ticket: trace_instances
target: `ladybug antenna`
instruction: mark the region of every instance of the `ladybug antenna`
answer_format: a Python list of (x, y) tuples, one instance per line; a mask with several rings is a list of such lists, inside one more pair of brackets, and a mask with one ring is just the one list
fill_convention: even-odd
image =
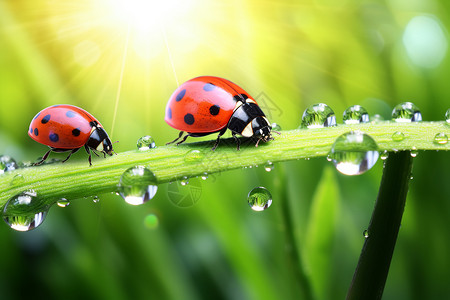
[[(271, 132), (273, 132), (279, 135), (281, 135), (281, 132), (272, 130)], [(273, 139), (273, 138), (272, 137), (272, 139)]]

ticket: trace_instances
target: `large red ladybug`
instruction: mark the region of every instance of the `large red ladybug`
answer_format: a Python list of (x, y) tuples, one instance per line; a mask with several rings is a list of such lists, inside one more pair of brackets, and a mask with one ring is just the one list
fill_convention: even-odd
[(111, 141), (101, 124), (88, 112), (78, 107), (70, 105), (55, 105), (46, 108), (39, 112), (33, 119), (30, 125), (28, 134), (31, 138), (40, 143), (49, 146), (50, 148), (36, 165), (42, 164), (48, 157), (51, 152), (65, 152), (70, 151), (69, 155), (63, 162), (67, 161), (73, 153), (77, 152), (83, 145), (86, 151), (89, 155), (89, 164), (92, 165), (91, 160), (91, 149), (98, 156), (97, 151), (102, 152), (105, 157), (114, 153)]
[(228, 128), (237, 142), (237, 149), (239, 150), (240, 142), (236, 135), (237, 134), (247, 137), (252, 137), (257, 138), (256, 147), (261, 140), (267, 142), (274, 139), (271, 135), (271, 126), (265, 115), (256, 102), (247, 92), (237, 85), (232, 82), (222, 78), (210, 76), (202, 76), (187, 81), (177, 88), (170, 98), (166, 107), (165, 121), (172, 127), (181, 131), (176, 139), (167, 144), (174, 143), (183, 136), (184, 132), (188, 133), (176, 144), (178, 145), (184, 142), (188, 136), (197, 137), (208, 135), (219, 131), (215, 144), (211, 150), (215, 150), (219, 143), (220, 138)]

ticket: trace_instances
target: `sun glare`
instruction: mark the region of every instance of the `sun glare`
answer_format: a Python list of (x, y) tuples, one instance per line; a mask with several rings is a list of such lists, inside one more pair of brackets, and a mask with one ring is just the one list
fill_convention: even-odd
[(182, 15), (188, 14), (192, 6), (190, 1), (186, 1), (166, 0), (162, 1), (148, 0), (109, 0), (104, 3), (111, 9), (112, 17), (118, 21), (132, 27), (133, 30), (139, 33), (160, 30), (161, 26), (165, 26), (168, 20), (176, 18)]

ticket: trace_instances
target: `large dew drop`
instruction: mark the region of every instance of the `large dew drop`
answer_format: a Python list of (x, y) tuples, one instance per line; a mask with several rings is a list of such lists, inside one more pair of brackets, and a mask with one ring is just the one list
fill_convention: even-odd
[(400, 104), (399, 104), (393, 109), (392, 114), (392, 120), (396, 122), (401, 122), (405, 123), (410, 122), (415, 122), (422, 121), (422, 116), (420, 111), (416, 105), (410, 102), (405, 102)]
[(354, 105), (349, 107), (344, 111), (343, 116), (343, 120), (344, 124), (351, 124), (368, 123), (369, 121), (369, 115), (366, 109), (359, 105)]
[(248, 203), (252, 210), (257, 211), (262, 211), (266, 209), (271, 206), (272, 202), (272, 197), (270, 192), (264, 187), (256, 187), (249, 192), (247, 200), (248, 200)]
[(2, 216), (5, 223), (13, 229), (19, 231), (28, 231), (37, 227), (43, 223), (47, 214), (50, 205), (45, 204), (37, 197), (37, 193), (33, 190), (27, 190), (9, 199), (4, 207)]
[(150, 149), (155, 148), (156, 146), (154, 139), (151, 136), (147, 135), (138, 139), (137, 144), (137, 146), (138, 150), (142, 151), (146, 151)]
[(336, 126), (336, 120), (334, 112), (329, 106), (323, 103), (317, 103), (319, 104), (314, 104), (307, 108), (304, 112), (302, 117), (302, 121), (301, 128), (319, 128)]
[(375, 164), (379, 156), (377, 143), (370, 136), (364, 133), (356, 131), (357, 132), (348, 132), (338, 137), (334, 143), (331, 150), (331, 155), (332, 161), (338, 171), (345, 175), (359, 175), (371, 169)]
[(118, 187), (120, 196), (128, 203), (132, 205), (140, 205), (146, 202), (154, 197), (157, 191), (157, 180), (155, 175), (148, 169), (142, 166), (136, 166), (126, 170), (121, 176), (120, 181)]
[(6, 172), (14, 170), (18, 168), (18, 165), (14, 159), (7, 155), (0, 155), (0, 175)]

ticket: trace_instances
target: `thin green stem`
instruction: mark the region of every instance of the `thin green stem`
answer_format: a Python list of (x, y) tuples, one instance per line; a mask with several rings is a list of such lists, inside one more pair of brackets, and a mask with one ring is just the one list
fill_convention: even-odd
[[(9, 198), (28, 189), (33, 189), (50, 204), (63, 197), (68, 199), (72, 199), (115, 191), (121, 174), (128, 168), (139, 165), (149, 168), (156, 175), (159, 184), (176, 180), (185, 176), (190, 177), (201, 175), (205, 172), (209, 174), (254, 165), (261, 165), (268, 161), (275, 162), (327, 156), (336, 138), (342, 134), (354, 130), (360, 130), (372, 136), (377, 143), (381, 151), (410, 150), (450, 150), (450, 143), (440, 144), (434, 142), (434, 138), (437, 133), (442, 132), (450, 136), (450, 127), (443, 122), (430, 122), (400, 123), (384, 122), (374, 124), (343, 125), (330, 128), (282, 131), (280, 136), (275, 135), (275, 140), (268, 143), (260, 143), (260, 147), (254, 147), (254, 143), (250, 141), (241, 147), (241, 151), (236, 151), (236, 146), (233, 139), (223, 139), (216, 151), (211, 151), (213, 141), (207, 142), (188, 143), (178, 146), (164, 146), (146, 151), (127, 151), (106, 159), (95, 159), (92, 167), (88, 167), (87, 161), (76, 162), (72, 160), (64, 164), (57, 163), (34, 167), (19, 169), (0, 176), (0, 208), (4, 205)], [(395, 132), (402, 132), (405, 138), (401, 141), (393, 141), (392, 136)], [(18, 173), (22, 176), (24, 180), (13, 180)]]
[(412, 163), (412, 158), (409, 151), (404, 151), (396, 153), (391, 153), (386, 161), (379, 192), (372, 217), (368, 229), (368, 236), (365, 241), (354, 276), (347, 296), (347, 300), (354, 300), (358, 299), (375, 300), (381, 299), (389, 270), (390, 264), (399, 230), (404, 209), (408, 187), (411, 175)]

